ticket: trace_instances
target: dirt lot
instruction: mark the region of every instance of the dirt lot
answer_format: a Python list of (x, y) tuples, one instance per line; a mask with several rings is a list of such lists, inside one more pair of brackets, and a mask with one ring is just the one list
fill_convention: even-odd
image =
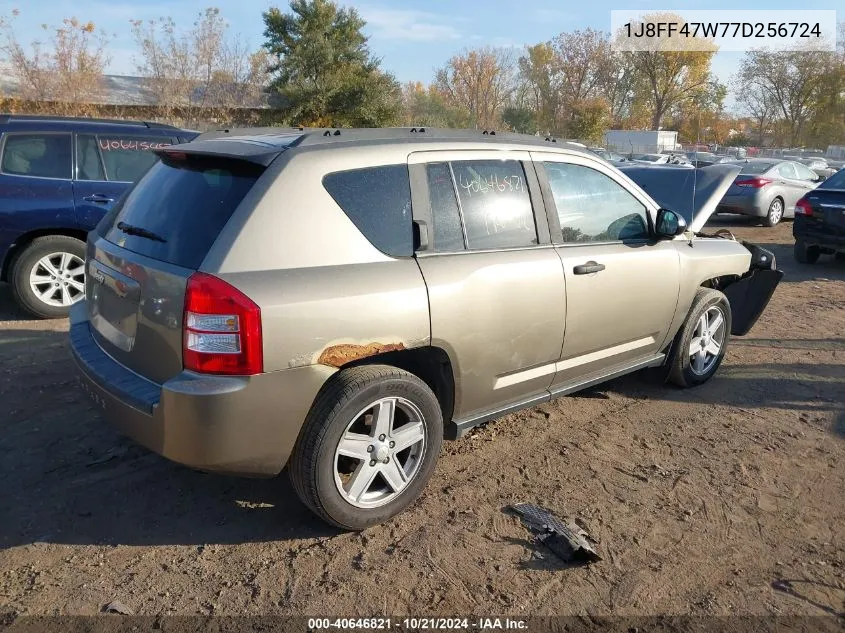
[[(317, 615), (480, 614), (828, 614), (845, 612), (845, 263), (825, 258), (814, 266), (799, 266), (792, 260), (790, 223), (771, 229), (733, 224), (736, 235), (772, 246), (786, 275), (768, 310), (747, 338), (734, 339), (719, 375), (704, 387), (685, 392), (635, 376), (490, 423), (459, 442), (448, 443), (428, 491), (410, 511), (363, 534), (338, 534), (317, 521), (300, 505), (286, 480), (238, 480), (197, 473), (168, 462), (118, 436), (99, 420), (77, 387), (65, 340), (66, 323), (25, 320), (11, 308), (8, 287), (0, 288), (0, 609), (21, 614), (93, 614), (114, 598), (141, 614), (302, 614)], [(579, 520), (598, 541), (604, 560), (589, 567), (564, 568), (549, 554), (539, 558), (524, 528), (501, 508), (514, 501), (535, 501)]]

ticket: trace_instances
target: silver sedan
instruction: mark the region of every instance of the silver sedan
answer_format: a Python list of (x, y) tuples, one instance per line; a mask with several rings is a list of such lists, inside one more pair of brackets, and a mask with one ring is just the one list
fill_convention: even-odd
[(762, 218), (765, 226), (773, 226), (779, 223), (781, 219), (794, 217), (795, 204), (805, 194), (816, 187), (821, 180), (819, 176), (807, 167), (797, 162), (772, 159), (750, 159), (737, 162), (742, 165), (741, 171), (723, 197), (717, 208), (717, 213), (733, 213)]

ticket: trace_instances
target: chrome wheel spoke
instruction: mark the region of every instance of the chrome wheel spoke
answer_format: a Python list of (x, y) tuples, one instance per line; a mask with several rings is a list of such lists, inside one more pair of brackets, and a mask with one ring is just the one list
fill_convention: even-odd
[(34, 273), (30, 275), (30, 283), (35, 285), (52, 284), (54, 280), (51, 276), (47, 275), (38, 275)]
[(706, 363), (706, 353), (704, 349), (699, 349), (695, 356), (693, 361), (694, 367), (699, 373), (703, 373)]
[(695, 336), (691, 341), (689, 348), (689, 353), (691, 357), (698, 353), (701, 348), (701, 344), (702, 336)]
[(73, 279), (69, 279), (67, 282), (69, 286), (75, 289), (80, 292), (84, 292), (84, 283)]
[(381, 470), (382, 476), (391, 488), (394, 493), (399, 493), (405, 488), (408, 482), (407, 475), (405, 472), (396, 460), (392, 460), (383, 466)]
[(37, 291), (37, 294), (46, 302), (52, 302), (55, 294), (58, 289), (51, 284), (46, 290), (41, 291)]
[(422, 441), (425, 436), (424, 426), (422, 421), (409, 423), (404, 425), (394, 432), (391, 437), (395, 444), (394, 451), (397, 453)]
[(366, 449), (372, 445), (372, 438), (366, 435), (351, 432), (347, 432), (342, 438), (338, 447), (338, 454), (361, 460), (370, 460), (370, 455)]
[(717, 331), (724, 323), (724, 319), (721, 312), (717, 311), (714, 317), (710, 321), (708, 329), (711, 337), (715, 335)]
[(347, 493), (350, 497), (356, 501), (360, 501), (361, 497), (367, 492), (372, 485), (375, 478), (378, 473), (377, 468), (369, 465), (369, 462), (362, 462), (353, 474), (348, 484)]
[(706, 346), (705, 351), (710, 354), (716, 357), (720, 354), (721, 350), (721, 345), (714, 340), (711, 340), (709, 344)]
[(71, 305), (72, 301), (70, 294), (66, 285), (62, 284), (60, 287), (61, 293), (61, 299), (62, 305)]
[(382, 435), (388, 435), (391, 431), (395, 414), (396, 399), (384, 399), (375, 405), (373, 412), (373, 434), (376, 438)]

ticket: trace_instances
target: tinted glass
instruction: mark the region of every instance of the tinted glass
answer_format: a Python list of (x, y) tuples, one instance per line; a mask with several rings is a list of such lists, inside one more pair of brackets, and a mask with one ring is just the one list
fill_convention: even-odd
[(490, 249), (528, 246), (538, 243), (537, 234), (532, 207), (521, 162), (512, 160), (481, 160), (477, 161), (461, 161), (451, 163), (458, 192), (469, 249)]
[(448, 164), (444, 163), (428, 164), (426, 169), (434, 233), (434, 250), (442, 252), (457, 251), (464, 250), (465, 246), (459, 211), (455, 194), (454, 186)]
[[(187, 268), (197, 268), (238, 205), (257, 180), (264, 168), (250, 163), (212, 157), (190, 157), (182, 160), (164, 159), (153, 166), (116, 209), (106, 217), (103, 233), (108, 240), (131, 251)], [(165, 242), (127, 234), (116, 227), (121, 222), (150, 231), (165, 239)]]
[(825, 189), (845, 189), (845, 169), (843, 169), (830, 176), (818, 188)]
[(110, 181), (133, 182), (138, 181), (156, 161), (158, 157), (150, 151), (172, 144), (171, 139), (155, 138), (146, 138), (126, 136), (98, 136), (98, 145), (102, 155), (107, 177)]
[(89, 181), (105, 181), (106, 179), (101, 157), (98, 147), (96, 137), (88, 135), (77, 135), (77, 179)]
[(8, 174), (38, 177), (71, 179), (72, 161), (71, 138), (70, 134), (15, 134), (7, 136), (4, 146), (2, 161), (2, 171)]
[(619, 184), (604, 174), (588, 167), (564, 163), (548, 162), (544, 166), (553, 195), (561, 227), (564, 243), (577, 243), (645, 239), (649, 237), (646, 209), (637, 199)]
[(407, 165), (389, 165), (331, 173), (322, 178), (324, 187), (355, 225), (377, 249), (392, 256), (410, 256), (413, 252), (411, 195)]
[(740, 174), (762, 174), (766, 172), (773, 167), (776, 163), (762, 162), (751, 162), (743, 164)]
[(796, 172), (795, 167), (792, 163), (782, 163), (778, 168), (778, 173), (781, 177), (789, 179), (797, 179), (798, 177)]

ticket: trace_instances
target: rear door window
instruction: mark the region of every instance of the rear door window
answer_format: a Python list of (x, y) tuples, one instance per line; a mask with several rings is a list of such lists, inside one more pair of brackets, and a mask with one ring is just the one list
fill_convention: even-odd
[(426, 166), (426, 170), (434, 236), (434, 250), (438, 252), (450, 252), (461, 251), (465, 249), (465, 240), (454, 186), (449, 165), (445, 163), (431, 163)]
[[(263, 167), (247, 162), (217, 157), (182, 156), (178, 158), (166, 157), (151, 167), (145, 176), (104, 220), (103, 234), (107, 240), (131, 251), (180, 266), (196, 269), (200, 264), (237, 207), (262, 173)], [(159, 239), (130, 234), (117, 227), (121, 222), (156, 235)]]
[(796, 170), (792, 163), (784, 163), (779, 166), (778, 170), (778, 174), (782, 177), (788, 179), (797, 179), (798, 177)]
[(58, 179), (71, 179), (72, 161), (71, 134), (67, 134), (31, 133), (33, 134), (7, 134), (3, 147), (3, 154), (0, 168), (5, 174)]
[(156, 161), (157, 157), (151, 151), (172, 144), (172, 139), (159, 137), (115, 136), (97, 136), (98, 146), (101, 153), (107, 178), (111, 181), (128, 182), (137, 182)]
[(331, 173), (323, 177), (323, 186), (358, 229), (374, 246), (384, 253), (393, 256), (412, 256), (413, 250), (412, 208), (409, 175), (406, 164), (364, 168)]
[(465, 229), (468, 249), (495, 249), (531, 246), (538, 243), (535, 221), (522, 163), (516, 160), (476, 160), (472, 161), (457, 161), (451, 163)]
[(104, 168), (96, 137), (92, 135), (77, 135), (77, 180), (92, 181), (106, 181)]

